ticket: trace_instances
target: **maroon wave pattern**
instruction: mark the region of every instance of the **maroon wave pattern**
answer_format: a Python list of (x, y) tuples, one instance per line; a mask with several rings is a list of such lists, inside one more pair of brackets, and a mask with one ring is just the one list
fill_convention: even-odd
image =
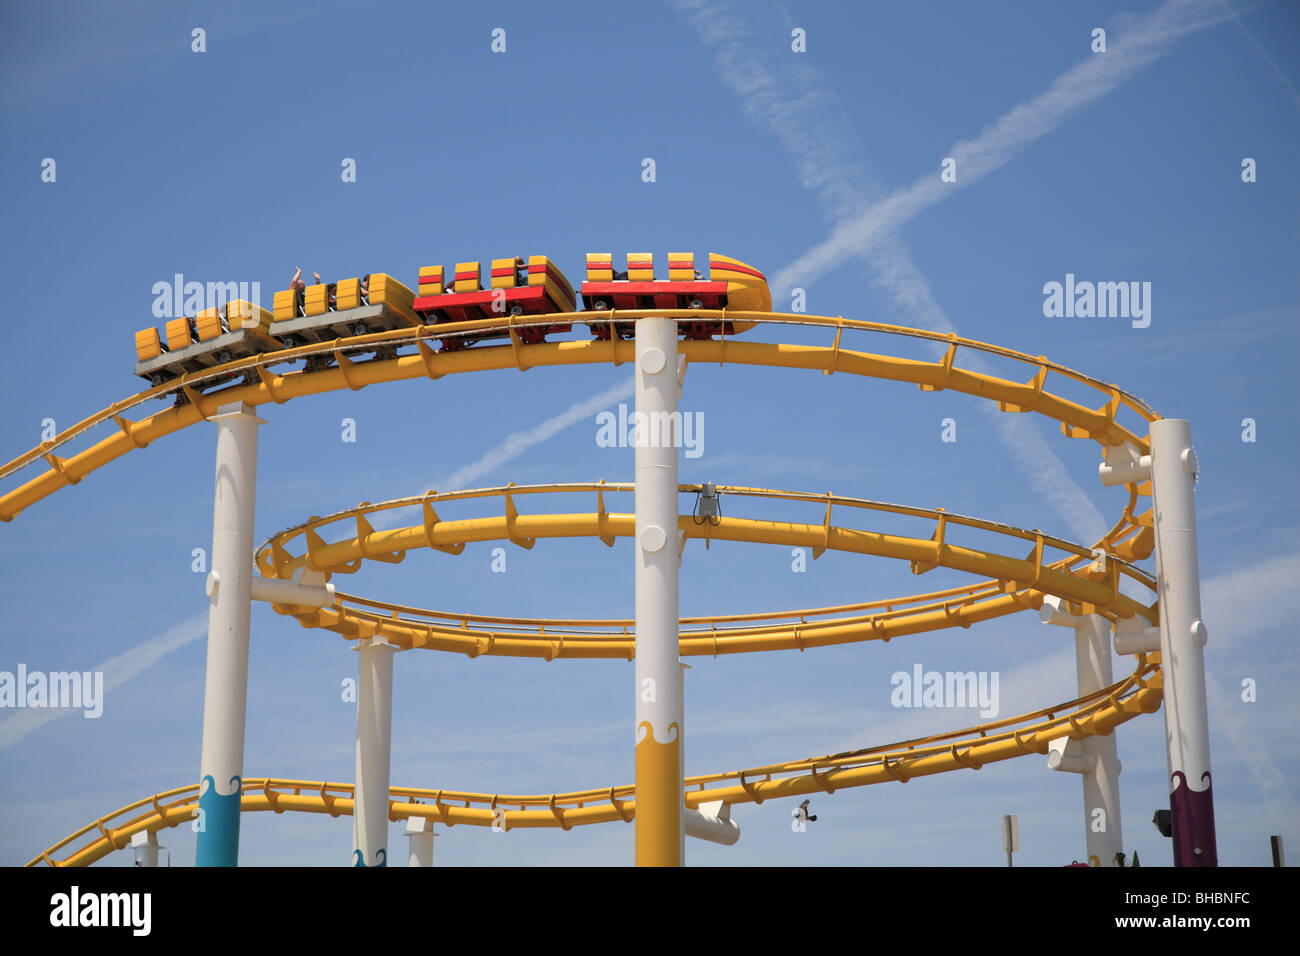
[(1175, 771), (1171, 778), (1173, 788), (1170, 797), (1174, 862), (1177, 867), (1217, 867), (1218, 863), (1214, 818), (1211, 774), (1207, 771), (1201, 775), (1206, 788), (1200, 792), (1191, 790), (1182, 771)]

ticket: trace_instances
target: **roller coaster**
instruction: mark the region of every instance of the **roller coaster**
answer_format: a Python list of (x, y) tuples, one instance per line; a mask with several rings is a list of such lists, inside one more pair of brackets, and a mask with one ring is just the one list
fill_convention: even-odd
[[(525, 829), (635, 820), (638, 864), (680, 864), (686, 833), (734, 843), (730, 806), (963, 770), (1034, 753), (1083, 778), (1086, 814), (1102, 808), (1112, 823), (1103, 833), (1084, 827), (1093, 865), (1112, 865), (1121, 841), (1114, 728), (1166, 703), (1175, 863), (1197, 867), (1216, 863), (1191, 485), (1197, 468), (1186, 423), (1167, 419), (1122, 389), (1037, 356), (952, 335), (839, 317), (774, 312), (763, 274), (736, 259), (709, 255), (710, 278), (701, 281), (690, 254), (672, 253), (667, 281), (655, 281), (650, 254), (630, 254), (621, 273), (607, 253), (587, 256), (587, 280), (578, 292), (544, 255), (493, 260), (487, 290), (477, 262), (459, 263), (445, 288), (442, 266), (421, 268), (417, 292), (382, 273), (275, 293), (272, 313), (242, 299), (171, 322), (136, 334), (137, 374), (151, 384), (0, 467), (0, 482), (42, 461), (48, 468), (0, 495), (0, 520), (7, 521), (114, 460), (194, 424), (217, 423), (218, 447), (201, 783), (154, 794), (96, 820), (31, 859), (28, 865), (86, 865), (182, 822), (197, 824), (200, 866), (236, 863), (239, 812), (286, 810), (354, 816), (354, 864), (385, 866), (390, 819)], [(1124, 509), (1101, 539), (1087, 546), (980, 518), (838, 495), (720, 485), (731, 513), (703, 523), (678, 512), (677, 496), (704, 489), (677, 483), (676, 449), (637, 446), (637, 481), (516, 486), (429, 493), (312, 517), (252, 547), (257, 409), (340, 389), (490, 370), (633, 363), (639, 408), (648, 415), (672, 415), (688, 368), (716, 362), (862, 376), (976, 396), (1009, 413), (1035, 413), (1058, 422), (1064, 437), (1101, 444), (1100, 479), (1128, 491)], [(1080, 696), (1032, 713), (897, 744), (687, 778), (682, 763), (680, 657), (815, 648), (962, 627), (1035, 608), (1044, 622), (1075, 628)], [(418, 648), (476, 656), (626, 659), (662, 690), (656, 703), (637, 698), (636, 784), (530, 796), (396, 787), (388, 779), (393, 654)], [(499, 541), (526, 548), (559, 536), (636, 541), (637, 616), (610, 620), (511, 618), (405, 606), (338, 591), (334, 578), (426, 548), (457, 555), (472, 542)], [(249, 601), (256, 599), (310, 627), (356, 642), (361, 651), (356, 784), (242, 777)], [(795, 611), (679, 618), (675, 577), (687, 541), (700, 539), (763, 543), (906, 560), (916, 575), (941, 566), (981, 577), (976, 584), (888, 599)], [(943, 355), (930, 362), (845, 345), (845, 334), (881, 342), (926, 342)], [(1025, 367), (1028, 381), (1003, 379), (958, 359), (981, 354), (1011, 360)], [(811, 510), (807, 522), (773, 521), (736, 510), (777, 501)], [(757, 340), (782, 327), (826, 332), (823, 346)], [(577, 513), (540, 510), (550, 496), (590, 495), (595, 510)], [(1049, 376), (1093, 391), (1100, 406), (1080, 404), (1049, 389)], [(372, 515), (419, 509), (419, 522), (376, 531)], [(485, 509), (480, 517), (442, 521), (437, 509), (454, 500)], [(914, 536), (860, 526), (885, 515), (917, 524)], [(1111, 677), (1110, 644), (1136, 660), (1131, 675)], [(173, 401), (164, 411), (130, 419), (126, 413), (156, 399)], [(102, 426), (114, 431), (75, 453), (65, 449)], [(632, 495), (632, 511), (608, 510), (607, 503)], [(1138, 566), (1155, 553), (1156, 575)], [(585, 324), (589, 337), (564, 337)]]

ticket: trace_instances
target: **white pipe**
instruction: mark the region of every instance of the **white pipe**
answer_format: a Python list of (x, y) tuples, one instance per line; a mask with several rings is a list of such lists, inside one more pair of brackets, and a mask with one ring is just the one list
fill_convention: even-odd
[(409, 839), (409, 858), (408, 862), (410, 867), (433, 867), (434, 836), (434, 823), (431, 819), (423, 817), (408, 817), (405, 832)]
[(1176, 866), (1218, 866), (1210, 767), (1209, 735), (1203, 648), (1208, 637), (1201, 616), (1193, 485), (1198, 468), (1187, 421), (1164, 419), (1150, 423), (1152, 484), (1168, 765), (1170, 777), (1174, 861)]
[(375, 639), (360, 642), (358, 646), (358, 674), (355, 801), (353, 816), (353, 865), (368, 867), (386, 866), (388, 829), (391, 750), (393, 660), (394, 646)]
[(1136, 447), (1126, 443), (1119, 446), (1107, 446), (1105, 452), (1105, 461), (1098, 466), (1100, 482), (1105, 486), (1144, 481), (1151, 477), (1151, 455), (1138, 456)]
[(286, 580), (254, 576), (251, 582), (251, 599), (262, 602), (303, 607), (329, 607), (335, 602), (335, 586), (328, 582), (321, 586), (310, 586), (299, 584)]
[(1135, 615), (1133, 618), (1120, 618), (1115, 629), (1113, 644), (1115, 653), (1123, 655), (1134, 655), (1140, 653), (1147, 653), (1160, 650), (1160, 631), (1158, 627), (1147, 626), (1145, 619)]
[(678, 448), (682, 438), (679, 403), (677, 321), (660, 317), (636, 319), (635, 424), (639, 425), (635, 450), (635, 584), (636, 864), (641, 865), (681, 865), (684, 857), (683, 728), (683, 683), (678, 644)]
[(686, 808), (684, 818), (686, 835), (721, 845), (734, 845), (740, 837), (740, 827), (730, 817), (730, 805), (719, 800), (699, 805), (699, 809)]
[(210, 602), (205, 681), (196, 862), (197, 866), (233, 866), (237, 865), (246, 711), (253, 539), (257, 458), (257, 425), (265, 423), (247, 406), (240, 403), (220, 407), (213, 419), (218, 425), (211, 564), (207, 587)]
[(157, 868), (159, 852), (161, 847), (158, 841), (157, 833), (153, 831), (142, 831), (132, 835), (130, 843), (135, 852), (135, 866), (140, 867)]

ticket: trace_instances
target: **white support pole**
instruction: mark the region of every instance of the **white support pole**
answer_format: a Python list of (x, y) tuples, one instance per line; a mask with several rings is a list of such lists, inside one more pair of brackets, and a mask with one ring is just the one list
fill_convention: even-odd
[(678, 608), (679, 534), (678, 509), (678, 446), (682, 440), (678, 400), (680, 393), (676, 320), (658, 317), (636, 319), (635, 346), (635, 510), (635, 712), (636, 734), (635, 765), (635, 863), (640, 866), (680, 866), (684, 856), (684, 801), (682, 767), (683, 681), (679, 658)]
[(405, 832), (409, 839), (409, 867), (433, 867), (434, 839), (436, 835), (434, 831), (434, 821), (424, 817), (408, 817)]
[(210, 603), (205, 682), (196, 859), (197, 866), (237, 866), (245, 731), (257, 449), (257, 426), (264, 423), (243, 403), (221, 406), (213, 419), (218, 426), (211, 563), (206, 585)]
[(1201, 615), (1193, 485), (1198, 465), (1191, 444), (1189, 422), (1164, 418), (1150, 423), (1151, 469), (1160, 628), (1174, 861), (1176, 866), (1217, 867), (1217, 851), (1212, 794), (1204, 656), (1207, 633)]
[(686, 808), (684, 830), (686, 835), (709, 842), (728, 846), (733, 845), (740, 839), (740, 826), (732, 820), (730, 814), (731, 805), (721, 801), (712, 801), (700, 805), (699, 809)]
[[(1116, 733), (1093, 735), (1049, 755), (1048, 764), (1051, 769), (1079, 773), (1082, 779), (1085, 836), (1088, 859), (1099, 867), (1118, 866), (1116, 856), (1123, 848), (1119, 787), (1120, 762), (1118, 758)], [(1075, 616), (1065, 611), (1059, 598), (1045, 597), (1039, 617), (1045, 623), (1071, 627), (1075, 633), (1077, 688), (1080, 697), (1094, 693), (1113, 682), (1110, 623), (1100, 615)]]
[(359, 675), (357, 701), (356, 762), (353, 818), (353, 865), (359, 867), (387, 866), (387, 838), (389, 819), (393, 662), (395, 647), (377, 638), (361, 641), (357, 646)]
[(251, 598), (256, 601), (283, 605), (303, 607), (331, 607), (335, 600), (335, 586), (328, 582), (318, 585), (306, 585), (298, 582), (254, 576), (251, 582)]
[(157, 833), (153, 831), (142, 831), (134, 834), (131, 838), (130, 844), (135, 852), (135, 866), (142, 867), (156, 868), (158, 864), (159, 850), (162, 848), (158, 841)]

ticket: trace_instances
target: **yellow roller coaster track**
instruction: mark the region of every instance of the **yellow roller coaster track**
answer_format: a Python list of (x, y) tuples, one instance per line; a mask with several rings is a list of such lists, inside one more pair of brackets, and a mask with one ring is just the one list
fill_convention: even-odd
[[(978, 769), (983, 765), (1033, 753), (1046, 753), (1051, 741), (1067, 736), (1073, 739), (1107, 733), (1138, 714), (1158, 711), (1162, 695), (1158, 653), (1139, 655), (1135, 671), (1126, 678), (1091, 695), (1036, 712), (962, 730), (874, 748), (735, 771), (686, 778), (686, 804), (693, 808), (708, 802), (747, 803), (911, 779), (961, 769)], [(389, 820), (423, 817), (448, 825), (502, 826), (506, 829), (574, 826), (635, 819), (635, 790), (630, 784), (602, 789), (544, 795), (510, 795), (394, 787), (390, 789)], [(198, 809), (198, 786), (192, 785), (159, 793), (132, 803), (85, 826), (31, 860), (25, 865), (84, 866), (128, 845), (134, 833), (171, 828), (194, 819)], [(243, 782), (242, 810), (350, 815), (353, 809), (351, 784), (250, 777)], [(56, 852), (71, 850), (63, 859), (55, 859)]]
[[(679, 529), (686, 539), (727, 540), (810, 548), (816, 558), (824, 549), (909, 560), (915, 574), (940, 566), (993, 578), (978, 585), (871, 603), (810, 610), (683, 619), (679, 646), (683, 655), (711, 655), (813, 647), (898, 636), (975, 623), (1041, 605), (1045, 593), (1061, 597), (1078, 614), (1100, 613), (1113, 619), (1140, 615), (1154, 624), (1157, 611), (1120, 592), (1121, 577), (1154, 592), (1154, 578), (1113, 555), (1102, 568), (1091, 550), (1042, 533), (950, 513), (839, 496), (718, 486), (725, 499), (792, 501), (815, 505), (826, 513), (822, 522), (804, 523), (723, 517), (717, 525), (695, 523), (690, 515), (679, 516)], [(264, 576), (288, 579), (304, 567), (330, 575), (356, 572), (364, 559), (399, 562), (409, 550), (429, 547), (458, 554), (468, 542), (511, 541), (530, 548), (538, 538), (594, 537), (612, 546), (616, 538), (633, 536), (636, 516), (605, 511), (605, 495), (634, 493), (633, 483), (599, 483), (500, 487), (429, 495), (363, 505), (281, 531), (257, 549), (256, 561)], [(322, 609), (274, 605), (309, 627), (323, 627), (349, 639), (381, 637), (404, 650), (420, 647), (478, 655), (633, 659), (632, 620), (503, 618), (424, 610), (340, 594), (334, 606)], [(933, 534), (916, 538), (831, 525), (832, 510), (901, 515), (933, 523)], [(597, 511), (580, 514), (520, 514), (518, 498), (595, 493)], [(434, 505), (452, 501), (504, 498), (495, 516), (454, 521), (439, 520)], [(996, 534), (1030, 550), (1027, 558), (1013, 557), (959, 543), (964, 529)], [(410, 527), (376, 532), (369, 518), (379, 512), (420, 506), (424, 520)], [(356, 534), (327, 544), (320, 533), (345, 522)], [(296, 556), (287, 549), (301, 539), (305, 548)], [(1057, 561), (1046, 561), (1048, 550), (1065, 552)], [(845, 610), (870, 612), (827, 618)], [(681, 492), (699, 491), (699, 485), (683, 485)]]
[[(799, 368), (914, 383), (926, 391), (949, 389), (994, 401), (1005, 412), (1035, 412), (1056, 419), (1066, 436), (1149, 451), (1149, 440), (1116, 421), (1125, 408), (1146, 424), (1159, 418), (1149, 406), (1120, 389), (1046, 360), (973, 340), (889, 325), (819, 316), (706, 310), (632, 310), (511, 317), (375, 333), (257, 355), (191, 374), (113, 404), (0, 468), (0, 481), (41, 459), (49, 469), (0, 497), (0, 520), (10, 521), (25, 508), (132, 450), (208, 418), (230, 402), (255, 406), (343, 388), (485, 370), (632, 361), (635, 343), (618, 339), (522, 343), (518, 329), (564, 322), (611, 323), (649, 315), (834, 329), (829, 346), (795, 345), (723, 338), (679, 343), (687, 362)], [(844, 497), (723, 486), (730, 498), (792, 500), (826, 507), (821, 522), (797, 524), (727, 516), (714, 525), (678, 519), (684, 537), (776, 543), (905, 559), (917, 574), (941, 566), (990, 577), (982, 583), (887, 600), (806, 610), (682, 619), (681, 653), (695, 655), (813, 647), (961, 626), (1041, 605), (1045, 593), (1061, 597), (1076, 612), (1155, 621), (1159, 612), (1119, 592), (1122, 576), (1154, 591), (1153, 578), (1131, 564), (1151, 554), (1151, 511), (1136, 512), (1150, 486), (1129, 483), (1129, 499), (1117, 522), (1092, 549), (1032, 531), (944, 512)], [(539, 537), (595, 536), (608, 544), (633, 532), (634, 516), (607, 512), (603, 495), (631, 492), (633, 485), (600, 482), (447, 492), (360, 506), (283, 531), (257, 549), (257, 562), (264, 575), (287, 578), (303, 567), (329, 574), (352, 572), (366, 559), (397, 561), (419, 546), (457, 553), (468, 541), (505, 540), (528, 547)], [(750, 802), (924, 776), (1047, 751), (1050, 740), (1108, 734), (1120, 723), (1161, 706), (1159, 653), (1139, 654), (1133, 675), (1094, 694), (1044, 710), (960, 731), (860, 751), (687, 779), (687, 804)], [(339, 593), (329, 609), (274, 606), (304, 623), (354, 638), (382, 634), (396, 645), (489, 655), (632, 658), (631, 621), (504, 618), (417, 609)], [(505, 827), (561, 827), (634, 818), (634, 788), (626, 787), (529, 797), (393, 787), (389, 818), (426, 817), (449, 824), (493, 825), (503, 808)], [(127, 844), (134, 833), (179, 825), (197, 814), (198, 787), (190, 786), (154, 795), (99, 819), (39, 855), (27, 864), (86, 865)], [(351, 814), (351, 785), (266, 778), (245, 780), (241, 809)], [(927, 340), (946, 346), (942, 360), (930, 362), (847, 349), (840, 344), (845, 329)], [(834, 507), (933, 521), (931, 535), (917, 539), (831, 524)], [(517, 496), (595, 493), (597, 511), (577, 514), (518, 514)], [(1012, 381), (956, 365), (959, 348), (999, 356), (1033, 367), (1030, 382)], [(499, 516), (441, 522), (433, 504), (495, 496), (505, 500)], [(1026, 558), (958, 544), (953, 531), (993, 533), (1032, 546)], [(437, 352), (427, 341), (480, 334), (485, 330), (506, 331), (509, 345)], [(1101, 408), (1090, 408), (1045, 389), (1049, 373), (1093, 389), (1105, 399)], [(376, 532), (367, 515), (415, 505), (423, 510), (419, 525)], [(118, 432), (67, 458), (54, 451), (111, 419)], [(335, 358), (334, 368), (277, 374), (269, 366), (325, 354)], [(130, 408), (175, 393), (175, 406), (136, 422), (122, 417)], [(351, 520), (355, 535), (326, 544), (318, 530)], [(244, 382), (205, 393), (203, 389), (238, 375)], [(53, 856), (79, 840), (81, 845), (60, 861)], [(305, 542), (296, 556), (288, 548), (299, 537)], [(348, 357), (376, 351), (368, 362)], [(1064, 555), (1049, 563), (1047, 548)]]

